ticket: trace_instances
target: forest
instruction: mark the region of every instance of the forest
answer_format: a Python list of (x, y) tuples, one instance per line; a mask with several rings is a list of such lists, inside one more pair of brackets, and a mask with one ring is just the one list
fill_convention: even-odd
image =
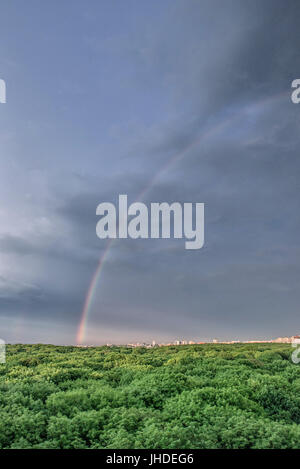
[(54, 449), (58, 448), (103, 449), (193, 449), (200, 448), (249, 449), (300, 448), (300, 366), (291, 361), (292, 347), (288, 344), (235, 344), (231, 345), (213, 344), (155, 347), (150, 349), (122, 347), (93, 347), (89, 348), (47, 345), (7, 345), (7, 364), (0, 364), (0, 449)]

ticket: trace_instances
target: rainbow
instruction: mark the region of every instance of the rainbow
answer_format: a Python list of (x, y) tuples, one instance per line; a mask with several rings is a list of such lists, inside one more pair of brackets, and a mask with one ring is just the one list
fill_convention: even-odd
[(85, 330), (90, 305), (92, 304), (93, 299), (98, 279), (104, 266), (105, 261), (110, 249), (111, 245), (114, 240), (110, 239), (107, 244), (105, 249), (100, 259), (97, 267), (92, 278), (88, 291), (86, 295), (80, 322), (77, 333), (77, 344), (81, 344), (84, 340)]
[[(202, 132), (202, 134), (185, 148), (170, 158), (160, 169), (149, 182), (136, 199), (136, 201), (140, 201), (155, 184), (160, 177), (175, 164), (181, 160), (195, 147), (205, 140), (215, 135), (233, 123), (236, 119), (240, 119), (240, 114), (245, 113), (258, 111), (266, 105), (287, 97), (287, 93), (286, 91), (253, 103), (252, 105), (245, 107), (242, 111), (224, 119), (217, 125), (213, 126)], [(80, 321), (77, 332), (77, 344), (79, 345), (83, 343), (85, 335), (86, 326), (90, 309), (92, 304), (97, 285), (112, 245), (118, 240), (114, 239), (110, 239), (107, 244), (105, 249), (100, 259), (89, 286), (85, 299)]]

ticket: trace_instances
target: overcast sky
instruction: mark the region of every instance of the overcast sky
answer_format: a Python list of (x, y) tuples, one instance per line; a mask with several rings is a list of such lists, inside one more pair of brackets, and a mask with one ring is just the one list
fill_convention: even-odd
[(197, 251), (184, 250), (184, 240), (120, 240), (113, 243), (102, 268), (88, 313), (84, 342), (93, 344), (156, 340), (259, 339), (299, 333), (300, 279), (300, 239), (299, 234), (300, 106), (291, 102), (291, 82), (300, 76), (300, 5), (298, 0), (113, 0), (51, 0), (2, 0), (0, 8), (0, 76), (7, 84), (7, 104), (0, 104), (0, 337), (8, 342), (76, 343), (76, 336), (88, 288), (107, 242), (96, 237), (96, 207), (101, 202), (117, 202), (118, 194), (128, 194), (129, 204), (144, 192), (144, 202), (205, 202), (205, 246)]

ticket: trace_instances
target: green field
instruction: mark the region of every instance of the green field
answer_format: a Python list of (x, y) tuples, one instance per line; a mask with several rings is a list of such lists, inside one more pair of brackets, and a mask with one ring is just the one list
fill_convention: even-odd
[(0, 364), (0, 448), (138, 448), (164, 449), (172, 448), (300, 448), (300, 366), (291, 362), (291, 345), (264, 344), (208, 345), (201, 345), (161, 347), (153, 349), (116, 347), (79, 348), (44, 345), (13, 345), (7, 347), (7, 364)]

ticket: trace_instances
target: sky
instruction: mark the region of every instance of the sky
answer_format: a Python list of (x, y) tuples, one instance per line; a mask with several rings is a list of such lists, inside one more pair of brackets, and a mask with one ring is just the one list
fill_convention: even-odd
[[(300, 4), (292, 0), (125, 0), (55, 0), (44, 2), (37, 0), (2, 0), (0, 7), (0, 78), (6, 81), (7, 103), (0, 105), (0, 337), (7, 342), (77, 344), (79, 326), (84, 318), (81, 342), (91, 344), (186, 340), (268, 339), (299, 333), (300, 280), (299, 187), (300, 106), (291, 102), (291, 82), (300, 76)], [(130, 204), (142, 195), (143, 202), (196, 202), (205, 204), (205, 244), (201, 250), (184, 250), (184, 240), (164, 239), (117, 240), (109, 246), (96, 236), (96, 206), (102, 202), (117, 202), (119, 194), (127, 194)], [(87, 298), (95, 272), (104, 253), (104, 260), (94, 285), (91, 298)]]

